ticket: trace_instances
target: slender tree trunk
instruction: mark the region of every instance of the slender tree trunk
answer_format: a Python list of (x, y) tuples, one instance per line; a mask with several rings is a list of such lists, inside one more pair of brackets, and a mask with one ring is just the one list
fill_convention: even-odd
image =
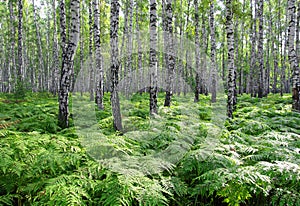
[(57, 1), (52, 1), (53, 22), (53, 68), (52, 73), (53, 71), (52, 78), (52, 94), (55, 95), (58, 93), (59, 89), (59, 85), (58, 81), (59, 77), (59, 68), (58, 49), (57, 32), (56, 14), (56, 7), (55, 2)]
[(119, 131), (122, 131), (122, 124), (120, 108), (119, 97), (117, 89), (119, 77), (119, 65), (120, 67), (118, 56), (118, 39), (119, 17), (119, 9), (120, 5), (118, 0), (111, 0), (111, 4), (110, 23), (110, 35), (111, 57), (111, 67), (110, 65), (111, 71), (111, 100), (113, 119), (113, 124), (115, 129)]
[(157, 101), (157, 94), (158, 90), (157, 85), (157, 34), (157, 17), (156, 8), (157, 4), (156, 0), (150, 0), (150, 114), (157, 114), (158, 110)]
[[(276, 32), (273, 32), (273, 36), (272, 51), (274, 65), (273, 72), (273, 76), (272, 93), (274, 94), (278, 92), (277, 89), (277, 82), (278, 74), (277, 74), (279, 71), (279, 67), (278, 67), (280, 59), (278, 54), (279, 54), (280, 51), (279, 48), (280, 43), (279, 42), (281, 29), (280, 28), (280, 9), (278, 9), (277, 17), (277, 21), (275, 23), (275, 31), (278, 30), (276, 35)], [(278, 7), (280, 7), (280, 0), (278, 2)], [(282, 39), (281, 41), (283, 41)]]
[(210, 10), (210, 25), (211, 43), (211, 67), (212, 77), (211, 94), (212, 92), (211, 102), (216, 102), (217, 92), (217, 79), (216, 60), (216, 46), (215, 35), (214, 16), (214, 5), (213, 1), (211, 1)]
[(166, 0), (162, 0), (162, 19), (163, 37), (163, 44), (164, 50), (163, 55), (162, 72), (162, 77), (161, 79), (166, 82), (168, 70), (168, 28), (167, 15), (167, 11)]
[(206, 25), (207, 18), (206, 17), (205, 12), (202, 12), (202, 48), (204, 53), (203, 57), (203, 61), (201, 63), (201, 74), (199, 75), (200, 81), (200, 93), (203, 94), (208, 95), (207, 82), (206, 76), (207, 70), (207, 62), (206, 55), (208, 48), (208, 42), (207, 38), (208, 38), (207, 32)]
[[(189, 51), (187, 48), (185, 56), (186, 61), (185, 68), (183, 70), (183, 75), (185, 80), (184, 89), (184, 96), (186, 96), (188, 88), (187, 87), (188, 83), (189, 83), (188, 79), (189, 73), (189, 66), (187, 62), (188, 62)], [(189, 25), (190, 6), (191, 0), (187, 0), (187, 7), (186, 24), (185, 29), (186, 31)], [(189, 36), (189, 34), (187, 31), (186, 33), (186, 38), (190, 37)], [(191, 77), (192, 80), (193, 78), (193, 77), (192, 73), (190, 73)]]
[(96, 85), (96, 102), (99, 109), (102, 110), (104, 109), (103, 101), (104, 83), (104, 75), (102, 64), (102, 58), (100, 40), (100, 21), (99, 4), (99, 0), (94, 0), (94, 36), (96, 52), (96, 68), (98, 71), (99, 77), (98, 75), (97, 81), (98, 81)]
[(264, 89), (263, 93), (265, 97), (269, 94), (270, 78), (270, 66), (271, 68), (270, 61), (270, 44), (272, 37), (273, 39), (272, 32), (272, 21), (269, 15), (267, 16), (266, 14), (266, 16), (268, 20), (266, 23), (268, 27), (268, 33), (266, 46), (265, 53), (266, 60), (264, 61), (266, 62), (265, 65), (264, 79), (263, 83), (264, 85)]
[(183, 90), (182, 80), (183, 78), (183, 43), (183, 22), (184, 24), (183, 15), (183, 0), (180, 0), (180, 15), (179, 19), (180, 23), (179, 28), (179, 34), (180, 38), (179, 42), (178, 59), (179, 59), (177, 67), (178, 75), (177, 86), (178, 90), (177, 91), (177, 95), (180, 96), (180, 95)]
[[(129, 0), (125, 0), (125, 10), (124, 21), (123, 32), (121, 44), (120, 53), (123, 54), (124, 52), (124, 48), (126, 39), (128, 36), (128, 14)], [(127, 74), (127, 70), (126, 65), (124, 66), (124, 64), (123, 58), (121, 58), (119, 63), (120, 65), (120, 79), (125, 79), (125, 78)], [(127, 89), (125, 87), (125, 94)], [(123, 65), (124, 67), (123, 69)]]
[(0, 72), (0, 92), (6, 92), (6, 89), (5, 84), (7, 81), (7, 75), (4, 73), (9, 72), (9, 68), (5, 69), (1, 69), (6, 67), (5, 58), (6, 60), (5, 56), (3, 39), (2, 33), (0, 33), (0, 53), (1, 51), (0, 60), (0, 69), (1, 67)]
[(93, 23), (92, 15), (93, 17), (92, 8), (92, 4), (93, 4), (92, 0), (90, 0), (89, 7), (89, 73), (90, 77), (89, 82), (90, 100), (90, 101), (94, 101), (94, 86), (95, 88), (94, 77), (95, 79), (94, 67), (93, 58), (94, 60), (93, 53), (93, 25), (92, 21)]
[(300, 105), (299, 98), (300, 88), (299, 71), (299, 67), (298, 65), (295, 47), (294, 41), (295, 43), (295, 12), (296, 14), (295, 0), (288, 0), (288, 18), (289, 22), (288, 37), (288, 57), (292, 72), (292, 97), (293, 101), (292, 105), (292, 109), (300, 112)]
[(234, 61), (234, 41), (233, 24), (233, 20), (232, 1), (230, 0), (226, 0), (226, 26), (227, 36), (228, 56), (228, 95), (227, 110), (227, 114), (229, 118), (233, 118), (234, 104), (235, 100), (235, 80)]
[[(73, 0), (70, 5), (71, 13), (71, 22), (69, 34), (70, 39), (67, 46), (66, 46), (62, 55), (62, 65), (60, 82), (59, 99), (59, 114), (58, 118), (60, 127), (65, 128), (69, 127), (69, 99), (68, 99), (71, 81), (71, 74), (74, 62), (74, 58), (79, 39), (79, 24), (80, 0)], [(65, 28), (61, 28), (62, 32), (66, 30)], [(62, 3), (60, 7), (65, 7)], [(60, 18), (65, 19), (65, 16)], [(62, 27), (66, 25), (61, 24)]]
[[(84, 42), (83, 38), (84, 34), (84, 22), (85, 24), (83, 12), (85, 10), (84, 5), (85, 4), (81, 3), (80, 8), (80, 25), (79, 23), (80, 29), (80, 41), (79, 39), (80, 45), (80, 64), (80, 71), (82, 72), (84, 68), (83, 69), (84, 61)], [(85, 75), (82, 75), (81, 81), (80, 84), (80, 88), (79, 88), (81, 96), (83, 96), (83, 92), (85, 92), (85, 81), (86, 83)]]
[[(241, 54), (239, 56), (239, 61), (240, 66), (239, 73), (239, 94), (243, 94), (244, 88), (244, 80), (243, 82), (244, 70), (244, 41), (246, 41), (248, 40), (245, 40), (244, 29), (244, 25), (245, 23), (242, 19), (241, 28)], [(245, 0), (243, 0), (243, 14), (245, 11)]]
[(282, 97), (284, 92), (285, 94), (286, 92), (285, 82), (286, 80), (286, 73), (285, 75), (286, 71), (285, 72), (286, 64), (286, 53), (287, 39), (286, 32), (282, 32), (282, 36), (281, 49), (281, 72), (280, 81), (281, 79), (280, 84), (281, 90), (280, 92)]
[(254, 7), (251, 2), (251, 15), (253, 12), (253, 8), (255, 13), (255, 14), (252, 21), (252, 30), (250, 34), (251, 47), (251, 51), (250, 68), (250, 92), (252, 97), (256, 96), (255, 86), (256, 86), (255, 78), (256, 64), (256, 41), (257, 43), (256, 36), (256, 14), (257, 12), (255, 8), (256, 8), (256, 0), (254, 2)]
[(166, 9), (167, 22), (168, 48), (168, 68), (167, 83), (165, 99), (164, 106), (165, 106), (169, 107), (171, 104), (171, 100), (173, 93), (173, 87), (174, 75), (175, 61), (173, 47), (174, 47), (173, 42), (173, 33), (172, 20), (173, 16), (172, 9), (172, 1), (174, 0), (167, 0)]
[(126, 65), (125, 65), (127, 72), (126, 74), (127, 76), (125, 83), (125, 93), (128, 97), (128, 95), (131, 89), (132, 83), (132, 48), (133, 44), (132, 37), (133, 17), (133, 0), (129, 0), (128, 10), (129, 14), (129, 22), (127, 36), (127, 48), (126, 61)]
[(258, 3), (258, 10), (259, 26), (258, 49), (258, 53), (257, 58), (259, 62), (259, 67), (258, 90), (258, 98), (262, 98), (264, 95), (264, 55), (263, 50), (264, 52), (263, 43), (264, 38), (263, 35), (263, 0), (259, 0)]
[[(10, 74), (15, 73), (16, 69), (15, 51), (15, 25), (14, 27), (15, 18), (13, 6), (13, 1), (9, 1), (10, 20), (10, 27), (11, 37), (10, 46), (11, 48), (10, 53), (10, 57), (8, 77), (8, 92), (11, 92), (12, 75)], [(14, 77), (16, 78), (15, 75)]]
[(200, 84), (203, 84), (203, 81), (200, 80), (200, 72), (203, 77), (202, 72), (204, 72), (200, 70), (200, 49), (199, 32), (199, 13), (198, 4), (198, 0), (194, 0), (195, 12), (194, 17), (195, 15), (195, 46), (196, 48), (195, 53), (196, 73), (195, 84), (196, 82), (195, 93), (194, 102), (198, 102), (199, 100), (199, 93), (202, 91), (200, 87)]
[[(239, 67), (241, 70), (241, 67), (239, 63), (239, 34), (238, 36), (239, 32), (239, 19), (237, 18), (236, 17), (233, 23), (234, 25), (234, 47), (235, 51), (233, 52), (235, 52), (234, 56), (235, 60), (234, 58), (235, 66), (234, 70), (235, 72), (235, 92), (237, 92), (237, 89), (236, 80), (238, 76), (237, 74), (238, 70)], [(234, 104), (236, 104), (236, 99), (234, 99)], [(236, 97), (237, 95), (238, 94), (233, 95)]]
[(298, 65), (299, 65), (300, 59), (300, 1), (298, 1), (297, 8), (297, 17), (296, 32), (296, 53)]
[(60, 0), (60, 31), (61, 45), (62, 53), (65, 52), (66, 46), (67, 37), (66, 36), (66, 17), (65, 4), (65, 0)]
[(23, 89), (20, 87), (23, 87), (24, 70), (23, 66), (23, 37), (22, 33), (23, 29), (23, 20), (22, 22), (23, 16), (23, 4), (22, 0), (18, 0), (18, 37), (18, 62), (17, 79), (17, 88), (19, 89)]
[(137, 2), (136, 4), (136, 35), (138, 46), (137, 44), (138, 54), (137, 66), (139, 77), (138, 88), (138, 92), (141, 88), (142, 90), (143, 77), (142, 60), (142, 51), (140, 35), (139, 20), (139, 7)]
[[(222, 52), (222, 79), (225, 84), (226, 79), (225, 74), (226, 67), (225, 60), (225, 55), (226, 57), (225, 52), (225, 43), (226, 33), (226, 29), (223, 29), (223, 38), (222, 49), (223, 47)], [(228, 86), (224, 85), (225, 88)]]
[[(50, 92), (51, 75), (52, 76), (50, 72), (50, 64), (52, 64), (52, 60), (53, 58), (50, 59), (50, 49), (46, 49), (46, 54), (45, 67), (44, 65), (45, 69), (44, 75), (45, 89), (48, 92)], [(50, 23), (50, 17), (51, 9), (49, 3), (50, 2), (46, 2), (47, 7), (47, 28), (51, 28)], [(50, 45), (50, 41), (51, 29), (48, 29), (46, 33), (46, 45)], [(41, 49), (42, 47), (43, 46), (41, 42)], [(52, 49), (53, 51), (53, 48)]]

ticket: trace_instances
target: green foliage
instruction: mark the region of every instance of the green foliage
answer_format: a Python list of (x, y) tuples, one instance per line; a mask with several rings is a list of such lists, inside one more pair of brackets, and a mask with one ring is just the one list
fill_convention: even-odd
[[(111, 114), (107, 98), (105, 111), (96, 111), (99, 133), (87, 133), (88, 140), (80, 142), (80, 134), (76, 134), (75, 127), (62, 130), (56, 126), (57, 100), (44, 93), (27, 97), (21, 101), (9, 96), (0, 96), (0, 205), (154, 205), (299, 205), (300, 193), (300, 155), (299, 114), (290, 111), (290, 102), (288, 98), (275, 95), (259, 100), (245, 95), (239, 98), (235, 119), (226, 121), (225, 128), (216, 133), (213, 109), (208, 97), (202, 96), (200, 103), (193, 103), (191, 98), (175, 97), (171, 108), (160, 107), (158, 115), (150, 120), (147, 106), (148, 94), (135, 95), (129, 100), (121, 99), (124, 103), (122, 112), (125, 126), (129, 131), (121, 135), (113, 131)], [(116, 164), (114, 157), (109, 161), (101, 161), (110, 156), (123, 159)], [(163, 105), (163, 94), (159, 94), (158, 104)], [(174, 165), (172, 157), (178, 158)]]

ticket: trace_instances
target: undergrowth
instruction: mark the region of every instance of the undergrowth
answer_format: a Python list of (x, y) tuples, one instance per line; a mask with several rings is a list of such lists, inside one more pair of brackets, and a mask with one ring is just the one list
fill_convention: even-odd
[[(216, 115), (220, 115), (222, 104), (218, 105), (211, 104), (208, 96), (201, 96), (200, 103), (193, 103), (192, 95), (185, 97), (174, 97), (171, 108), (163, 108), (163, 92), (158, 97), (159, 113), (153, 118), (149, 118), (148, 94), (134, 95), (129, 99), (121, 96), (121, 106), (124, 130), (122, 134), (113, 131), (109, 94), (105, 94), (105, 110), (96, 112), (96, 119), (78, 123), (73, 127), (62, 130), (57, 126), (57, 99), (46, 93), (26, 95), (24, 99), (16, 99), (11, 95), (0, 94), (0, 205), (171, 205), (300, 205), (300, 115), (291, 111), (291, 103), (290, 96), (271, 95), (267, 98), (258, 99), (245, 95), (238, 98), (238, 104), (232, 120), (226, 120), (224, 128), (216, 119)], [(87, 115), (82, 108), (76, 115), (73, 109), (72, 116)], [(85, 127), (86, 133), (77, 133), (78, 125)], [(82, 99), (89, 99), (86, 94)]]

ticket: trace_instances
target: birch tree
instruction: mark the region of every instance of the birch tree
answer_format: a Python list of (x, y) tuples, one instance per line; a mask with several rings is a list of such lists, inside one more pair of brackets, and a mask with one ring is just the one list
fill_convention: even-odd
[(117, 88), (118, 84), (119, 76), (119, 65), (120, 67), (118, 56), (118, 39), (119, 17), (119, 9), (120, 5), (118, 0), (111, 0), (110, 17), (110, 36), (111, 58), (111, 63), (110, 67), (111, 71), (111, 102), (113, 118), (113, 125), (116, 130), (121, 131), (122, 131), (122, 124), (120, 108), (119, 97)]
[[(59, 99), (59, 113), (58, 118), (60, 127), (65, 128), (69, 127), (69, 93), (71, 81), (72, 68), (73, 68), (75, 52), (78, 45), (79, 37), (79, 22), (80, 0), (73, 0), (70, 4), (71, 16), (69, 38), (68, 44), (63, 47), (62, 60), (62, 65), (60, 82)], [(61, 2), (61, 7), (64, 7), (64, 1)], [(61, 28), (61, 31), (65, 31), (67, 28)], [(61, 27), (66, 26), (63, 24), (61, 24)], [(65, 15), (64, 17), (60, 17), (65, 20)], [(62, 11), (61, 15), (64, 13)]]
[(167, 83), (166, 88), (166, 93), (165, 97), (164, 106), (165, 106), (169, 107), (171, 103), (171, 99), (173, 94), (173, 86), (174, 76), (175, 60), (173, 54), (173, 33), (172, 20), (173, 16), (172, 9), (172, 0), (167, 0), (166, 5), (166, 17), (167, 29), (168, 41), (167, 39), (168, 44), (167, 48), (168, 52), (167, 70), (167, 74), (166, 83)]
[(18, 0), (18, 62), (17, 79), (17, 91), (18, 91), (22, 92), (23, 84), (23, 65), (23, 33), (22, 35), (23, 27), (23, 20), (22, 22), (23, 16), (23, 4), (22, 0)]
[(194, 0), (195, 14), (194, 13), (195, 25), (195, 61), (196, 71), (195, 84), (196, 82), (195, 93), (194, 102), (198, 102), (199, 101), (200, 85), (201, 84), (203, 84), (203, 82), (200, 82), (200, 73), (199, 75), (200, 69), (200, 49), (199, 32), (199, 13), (198, 4), (198, 0)]
[[(13, 1), (9, 1), (10, 25), (11, 31), (10, 29), (11, 34), (10, 49), (10, 61), (9, 65), (8, 80), (8, 92), (12, 91), (11, 90), (11, 80), (12, 82), (11, 74), (14, 73), (15, 73), (16, 69), (15, 51), (15, 25), (14, 27), (15, 18), (13, 6)], [(15, 74), (14, 77), (16, 77)]]
[(94, 1), (90, 0), (89, 5), (89, 25), (89, 77), (90, 75), (89, 83), (90, 101), (94, 101), (94, 85), (95, 87), (94, 81), (95, 73), (94, 75), (93, 53), (93, 20), (92, 16), (93, 16), (92, 10), (92, 6), (93, 2)]
[(133, 18), (133, 0), (129, 0), (128, 9), (128, 13), (129, 17), (127, 33), (127, 42), (126, 46), (127, 46), (126, 50), (127, 50), (126, 62), (125, 67), (127, 71), (128, 72), (124, 74), (124, 76), (126, 75), (127, 77), (125, 83), (125, 93), (127, 96), (129, 92), (133, 83), (132, 82), (132, 57), (132, 52), (133, 42), (132, 38)]
[(216, 102), (217, 84), (217, 79), (216, 60), (216, 44), (215, 37), (214, 14), (214, 0), (211, 1), (210, 10), (210, 26), (211, 44), (211, 67), (212, 77), (211, 94), (212, 92), (211, 102)]
[(259, 0), (258, 3), (258, 9), (257, 13), (259, 20), (259, 24), (258, 43), (258, 53), (257, 57), (259, 68), (258, 87), (258, 97), (261, 98), (265, 95), (264, 92), (264, 59), (263, 46), (264, 42), (263, 29), (263, 22), (264, 24), (263, 17), (263, 4), (264, 6), (263, 0)]
[(150, 0), (150, 114), (157, 114), (157, 94), (158, 90), (157, 85), (157, 56), (156, 52), (157, 48), (157, 18), (156, 7), (157, 3), (156, 0)]
[(35, 1), (33, 0), (32, 0), (33, 8), (33, 12), (34, 22), (36, 30), (37, 41), (37, 45), (38, 51), (37, 49), (38, 55), (38, 59), (39, 63), (38, 68), (38, 87), (40, 91), (43, 89), (43, 74), (45, 70), (44, 71), (44, 66), (43, 53), (42, 48), (41, 37), (38, 23), (37, 21), (37, 17), (35, 5)]
[(100, 43), (100, 21), (99, 4), (99, 0), (94, 0), (94, 36), (96, 52), (95, 54), (96, 56), (96, 68), (98, 71), (98, 75), (96, 86), (96, 103), (99, 109), (102, 110), (104, 109), (103, 101), (104, 87), (104, 74), (102, 64), (101, 46)]
[[(250, 67), (250, 83), (249, 88), (250, 86), (250, 92), (252, 97), (255, 96), (256, 93), (255, 88), (255, 82), (254, 78), (256, 69), (256, 65), (255, 61), (256, 57), (256, 35), (257, 37), (256, 30), (256, 0), (252, 3), (252, 0), (250, 3), (250, 8), (252, 18), (251, 25), (250, 40), (251, 44), (251, 48)], [(255, 13), (254, 15), (252, 14)]]
[(288, 55), (289, 61), (292, 71), (292, 100), (293, 98), (292, 109), (293, 109), (297, 111), (300, 111), (299, 93), (300, 91), (299, 70), (294, 41), (295, 43), (295, 12), (296, 14), (295, 0), (288, 0), (288, 18), (289, 22), (288, 35)]
[(232, 0), (226, 0), (226, 26), (227, 36), (228, 56), (228, 67), (227, 65), (228, 71), (228, 93), (227, 110), (227, 114), (229, 118), (233, 118), (233, 114), (235, 98), (235, 79), (234, 60), (234, 42), (233, 23), (233, 17), (232, 4)]
[(57, 31), (56, 10), (56, 2), (57, 1), (53, 0), (52, 3), (53, 22), (53, 59), (52, 78), (52, 87), (51, 85), (52, 94), (55, 95), (58, 93), (59, 89), (58, 78), (59, 80), (59, 63), (58, 54), (59, 56), (58, 49)]

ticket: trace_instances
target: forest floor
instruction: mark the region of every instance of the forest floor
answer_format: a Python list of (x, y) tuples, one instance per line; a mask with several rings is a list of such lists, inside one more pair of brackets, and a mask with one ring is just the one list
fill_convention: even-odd
[(82, 97), (73, 95), (71, 118), (71, 127), (63, 130), (57, 126), (58, 105), (57, 98), (47, 93), (28, 93), (23, 100), (17, 99), (12, 95), (0, 93), (0, 205), (152, 205), (288, 205), (300, 206), (300, 114), (291, 111), (291, 98), (289, 94), (283, 96), (273, 95), (262, 99), (252, 98), (247, 95), (239, 96), (233, 121), (226, 119), (226, 100), (221, 97), (217, 104), (211, 104), (209, 96), (201, 96), (199, 103), (194, 103), (192, 95), (174, 96), (171, 108), (163, 108), (164, 93), (158, 95), (159, 113), (153, 117), (149, 117), (148, 94), (135, 94), (127, 98), (121, 96), (121, 109), (124, 129), (123, 133), (114, 131), (109, 100), (109, 94), (105, 94), (103, 111), (95, 110), (95, 105), (90, 102), (87, 94)]

